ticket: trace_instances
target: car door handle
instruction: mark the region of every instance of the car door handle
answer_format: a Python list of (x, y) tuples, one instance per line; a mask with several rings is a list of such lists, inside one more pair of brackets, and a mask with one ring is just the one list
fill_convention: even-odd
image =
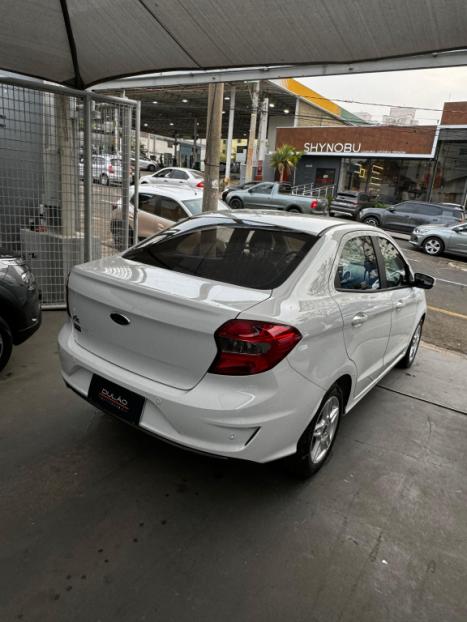
[(367, 314), (363, 312), (359, 312), (353, 317), (351, 322), (352, 326), (357, 327), (361, 326), (364, 322), (366, 322), (368, 318)]
[(399, 300), (395, 305), (396, 312), (397, 311), (398, 311), (405, 307), (405, 302), (403, 300)]

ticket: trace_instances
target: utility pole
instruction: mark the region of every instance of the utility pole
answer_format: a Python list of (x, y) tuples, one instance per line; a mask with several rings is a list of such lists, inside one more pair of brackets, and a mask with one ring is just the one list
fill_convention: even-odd
[(258, 165), (256, 178), (261, 181), (263, 177), (264, 161), (266, 155), (267, 135), (268, 117), (269, 99), (264, 97), (261, 107), (258, 135)]
[(217, 205), (219, 189), (219, 171), (220, 145), (222, 125), (222, 116), (224, 85), (223, 82), (222, 83), (209, 84), (208, 107), (206, 137), (205, 172), (202, 211), (213, 211), (217, 209)]
[(255, 143), (256, 128), (258, 104), (259, 92), (259, 81), (253, 82), (252, 103), (252, 108), (250, 120), (250, 126), (248, 143), (247, 154), (245, 177), (246, 182), (252, 181), (254, 145)]
[(225, 186), (227, 186), (230, 182), (231, 167), (232, 147), (234, 121), (235, 107), (236, 87), (232, 86), (230, 90), (230, 106), (228, 126), (228, 131), (226, 145), (226, 157), (225, 180)]

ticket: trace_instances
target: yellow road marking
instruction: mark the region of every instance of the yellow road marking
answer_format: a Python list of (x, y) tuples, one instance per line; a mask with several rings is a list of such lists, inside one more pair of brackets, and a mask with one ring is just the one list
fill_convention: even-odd
[(466, 320), (467, 320), (467, 315), (462, 314), (457, 312), (450, 311), (445, 309), (433, 306), (428, 305), (427, 308), (432, 311), (445, 314), (452, 317), (460, 318)]

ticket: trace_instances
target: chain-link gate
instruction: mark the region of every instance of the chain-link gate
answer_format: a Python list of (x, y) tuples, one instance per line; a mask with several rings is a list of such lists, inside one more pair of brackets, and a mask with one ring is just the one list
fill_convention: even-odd
[(136, 102), (99, 96), (27, 80), (0, 80), (0, 249), (25, 258), (33, 270), (42, 292), (43, 305), (48, 308), (65, 304), (65, 284), (68, 273), (72, 266), (89, 259), (96, 259), (121, 251), (133, 242), (133, 205), (130, 212), (129, 194), (139, 150), (139, 131)]

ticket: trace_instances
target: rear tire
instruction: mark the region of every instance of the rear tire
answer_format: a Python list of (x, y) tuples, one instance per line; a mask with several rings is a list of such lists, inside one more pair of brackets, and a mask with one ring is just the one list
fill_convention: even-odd
[(294, 206), (287, 208), (287, 210), (286, 211), (294, 213), (301, 213), (301, 210), (297, 207), (295, 206)]
[(432, 236), (426, 239), (423, 243), (423, 249), (425, 253), (432, 256), (436, 256), (441, 254), (444, 250), (444, 245), (441, 239), (436, 237)]
[(382, 225), (381, 224), (378, 218), (374, 216), (370, 216), (366, 217), (361, 221), (365, 224), (376, 227), (380, 227)]
[(420, 343), (423, 325), (423, 318), (417, 326), (411, 339), (410, 343), (404, 356), (398, 363), (397, 366), (401, 368), (408, 369), (413, 365)]
[(289, 467), (293, 474), (304, 479), (311, 477), (321, 468), (328, 458), (335, 442), (344, 408), (343, 394), (341, 389), (336, 383), (325, 395), (315, 416), (298, 441), (296, 453), (288, 459)]
[(0, 372), (5, 367), (11, 355), (12, 349), (12, 343), (13, 343), (11, 331), (7, 323), (0, 317)]
[(242, 209), (243, 207), (243, 203), (241, 199), (237, 197), (233, 197), (229, 202), (229, 206), (233, 209)]

